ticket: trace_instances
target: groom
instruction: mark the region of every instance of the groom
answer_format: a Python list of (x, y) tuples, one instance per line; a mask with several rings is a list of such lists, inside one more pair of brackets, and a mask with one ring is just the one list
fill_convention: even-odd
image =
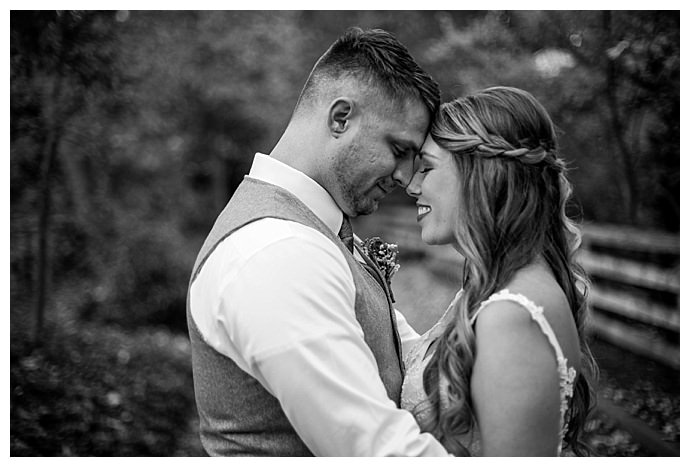
[(217, 219), (196, 260), (190, 281), (187, 316), (192, 346), (195, 393), (200, 419), (200, 434), (205, 449), (210, 455), (293, 456), (323, 455), (338, 456), (436, 456), (448, 454), (430, 434), (421, 434), (411, 414), (399, 408), (403, 372), (401, 347), (414, 332), (392, 307), (388, 286), (353, 240), (348, 218), (372, 213), (384, 196), (397, 186), (406, 186), (412, 176), (413, 159), (421, 147), (440, 98), (437, 83), (417, 65), (404, 46), (386, 31), (354, 29), (345, 33), (318, 60), (306, 82), (284, 134), (269, 155), (257, 153), (249, 173)]

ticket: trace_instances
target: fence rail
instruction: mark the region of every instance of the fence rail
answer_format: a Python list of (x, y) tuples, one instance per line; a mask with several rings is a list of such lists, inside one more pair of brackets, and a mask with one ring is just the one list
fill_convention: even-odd
[(626, 227), (590, 224), (583, 227), (583, 247), (578, 259), (592, 278), (591, 300), (592, 304), (592, 328), (599, 337), (615, 345), (676, 369), (680, 368), (680, 311), (679, 306), (680, 284), (680, 243), (678, 235), (648, 231)]
[(680, 254), (679, 236), (675, 234), (651, 231), (627, 226), (625, 227), (609, 224), (588, 224), (585, 228), (585, 234), (584, 243), (597, 244), (610, 247), (621, 248), (636, 251), (646, 252), (653, 251), (657, 253), (676, 255)]
[(590, 298), (596, 306), (629, 319), (634, 320), (660, 328), (675, 332), (680, 332), (680, 317), (677, 310), (654, 302), (644, 298), (634, 298), (620, 292), (613, 290), (600, 289), (595, 287), (590, 292)]
[(680, 289), (678, 271), (669, 270), (647, 263), (642, 263), (632, 260), (623, 259), (607, 254), (593, 252), (585, 249), (594, 242), (590, 241), (583, 244), (583, 249), (580, 253), (578, 259), (589, 274), (629, 285), (678, 294)]

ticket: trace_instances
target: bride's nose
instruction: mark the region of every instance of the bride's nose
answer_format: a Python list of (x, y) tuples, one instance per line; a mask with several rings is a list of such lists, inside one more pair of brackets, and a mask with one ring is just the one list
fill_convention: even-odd
[(419, 172), (415, 172), (412, 177), (412, 178), (406, 188), (406, 192), (409, 196), (417, 198), (421, 195), (421, 175)]

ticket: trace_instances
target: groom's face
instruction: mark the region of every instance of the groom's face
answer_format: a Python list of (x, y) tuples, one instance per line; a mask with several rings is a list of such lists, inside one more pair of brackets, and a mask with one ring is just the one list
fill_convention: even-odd
[(336, 193), (334, 197), (343, 211), (351, 217), (369, 214), (377, 209), (380, 200), (397, 186), (406, 187), (413, 174), (413, 162), (424, 141), (429, 123), (429, 114), (425, 106), (419, 101), (408, 101), (405, 105), (378, 107), (372, 104), (364, 114), (356, 130), (351, 135), (347, 145), (342, 148), (335, 161), (334, 173), (336, 181)]

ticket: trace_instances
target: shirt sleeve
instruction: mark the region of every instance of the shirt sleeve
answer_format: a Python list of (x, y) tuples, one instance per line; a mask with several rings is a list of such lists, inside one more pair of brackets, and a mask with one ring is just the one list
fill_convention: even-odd
[(442, 456), (449, 455), (430, 434), (422, 434), (412, 415), (396, 406), (389, 398), (379, 376), (374, 356), (364, 341), (363, 332), (354, 314), (355, 290), (351, 272), (341, 252), (329, 240), (315, 232), (311, 237), (290, 237), (279, 240), (256, 253), (244, 266), (241, 272), (223, 288), (221, 303), (226, 331), (252, 374), (277, 399), (297, 433), (314, 454), (324, 456)]
[(408, 322), (403, 314), (399, 310), (395, 309), (395, 313), (399, 336), (401, 340), (403, 355), (407, 355), (410, 351), (413, 345), (419, 340), (420, 336)]

